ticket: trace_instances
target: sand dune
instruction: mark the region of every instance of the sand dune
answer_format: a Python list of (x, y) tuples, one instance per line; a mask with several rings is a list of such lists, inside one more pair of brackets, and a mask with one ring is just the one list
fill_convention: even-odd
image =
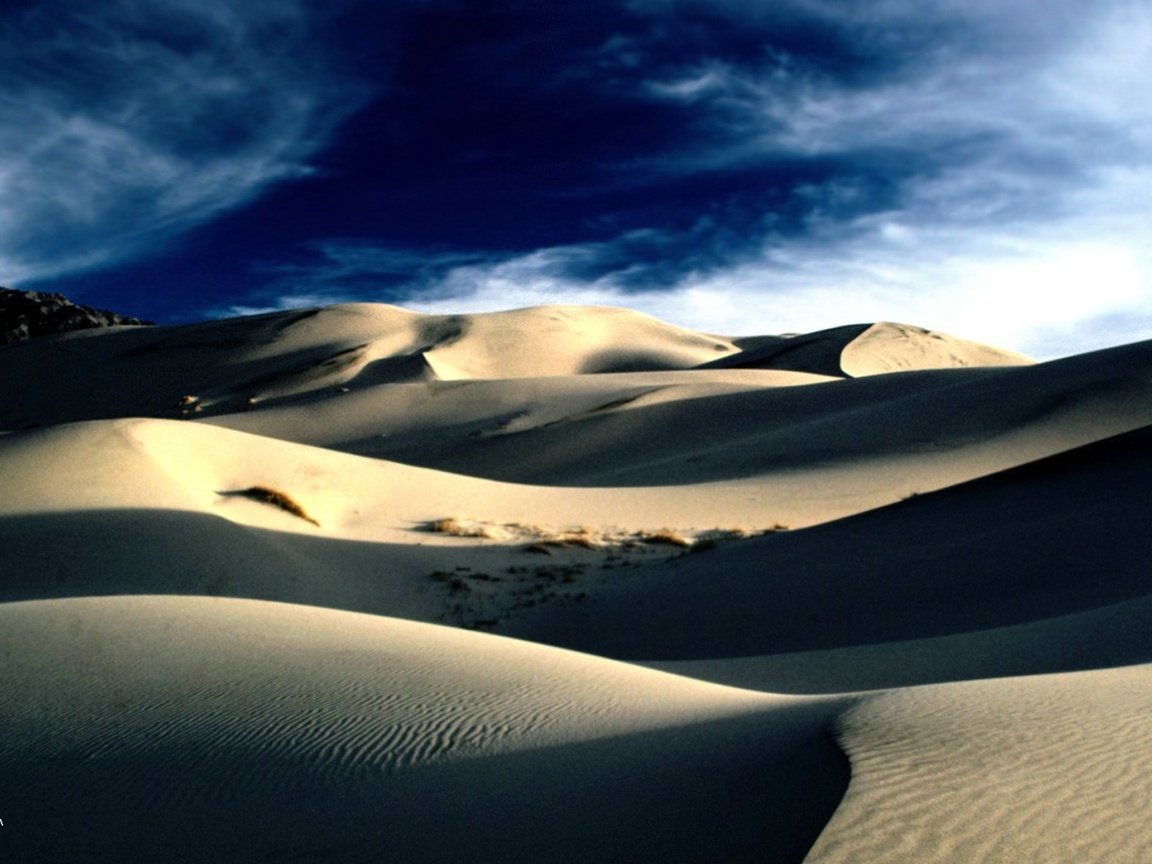
[(841, 367), (845, 374), (854, 377), (917, 369), (1012, 366), (1030, 363), (1029, 358), (1018, 353), (961, 339), (915, 326), (886, 322), (881, 322), (870, 326), (845, 346), (841, 356)]
[[(611, 524), (594, 523), (587, 540), (621, 529), (657, 531), (670, 520), (703, 518), (713, 506), (703, 493), (672, 499), (659, 488), (560, 490), (498, 483), (383, 462), (172, 421), (135, 420), (72, 425), (0, 440), (0, 471), (25, 494), (2, 502), (0, 525), (10, 569), (18, 573), (21, 557), (67, 522), (105, 523), (79, 557), (51, 548), (40, 553), (64, 582), (121, 584), (115, 561), (168, 555), (173, 565), (150, 568), (149, 583), (170, 590), (171, 575), (187, 581), (197, 545), (210, 542), (229, 554), (210, 554), (211, 584), (235, 586), (236, 595), (298, 600), (301, 594), (249, 594), (271, 568), (285, 586), (320, 582), (338, 597), (341, 583), (381, 582), (370, 607), (325, 604), (365, 611), (413, 615), (411, 594), (428, 594), (429, 573), (466, 564), (504, 576), (507, 588), (487, 586), (476, 617), (499, 616), (501, 632), (633, 660), (676, 660), (786, 653), (931, 638), (1020, 624), (1134, 599), (1145, 594), (1144, 566), (1152, 550), (1144, 525), (1143, 484), (1152, 478), (1151, 431), (1143, 429), (1010, 470), (813, 528), (721, 542), (717, 548), (687, 556), (676, 546), (632, 548), (605, 535), (603, 548), (556, 547), (545, 565), (529, 548), (533, 535), (458, 536), (427, 530), (431, 522), (484, 501), (479, 530), (490, 531), (534, 515), (548, 525), (570, 525), (611, 516)], [(529, 610), (511, 609), (521, 580), (509, 578), (508, 568), (548, 569), (561, 560), (583, 566), (580, 578), (567, 584), (596, 590), (590, 604), (536, 602)], [(263, 485), (288, 489), (319, 526), (263, 502), (220, 493)], [(421, 619), (434, 620), (443, 598), (425, 595)], [(94, 550), (110, 547), (103, 562)]]
[(709, 362), (705, 368), (745, 368), (784, 369), (836, 376), (844, 375), (854, 377), (920, 369), (1023, 365), (1033, 362), (1024, 355), (913, 326), (889, 322), (832, 328), (811, 334), (770, 337), (755, 337), (733, 340), (742, 352)]
[[(580, 486), (678, 485), (758, 476), (784, 482), (801, 470), (837, 470), (837, 497), (846, 501), (863, 483), (907, 493), (938, 488), (1152, 423), (1152, 384), (1146, 371), (1152, 358), (1152, 342), (1021, 368), (921, 372), (843, 381), (819, 381), (753, 377), (786, 374), (743, 370), (749, 378), (716, 378), (718, 370), (690, 386), (684, 373), (650, 373), (644, 376), (597, 376), (593, 379), (546, 378), (528, 382), (493, 381), (389, 387), (346, 396), (347, 401), (215, 417), (210, 422), (241, 430), (456, 472), (518, 482)], [(887, 503), (875, 496), (862, 507)], [(459, 404), (461, 414), (453, 421), (448, 414)], [(916, 474), (919, 485), (905, 485)]]
[(0, 760), (8, 790), (0, 796), (0, 839), (15, 860), (666, 861), (1145, 861), (1152, 849), (1146, 685), (1152, 650), (1145, 487), (1152, 479), (1152, 341), (1036, 364), (1019, 355), (903, 324), (860, 324), (803, 335), (726, 338), (684, 330), (626, 310), (545, 307), (484, 315), (425, 316), (387, 305), (356, 304), (172, 327), (112, 327), (0, 346)]
[[(625, 309), (551, 306), (484, 314), (445, 316), (423, 315), (385, 304), (348, 304), (168, 327), (118, 327), (81, 331), (10, 346), (0, 354), (0, 426), (10, 429), (81, 420), (131, 416), (165, 417), (208, 416), (333, 395), (342, 388), (358, 390), (376, 385), (414, 382), (528, 378), (685, 369), (714, 365), (757, 365), (758, 348), (741, 349), (733, 340), (689, 331)], [(860, 356), (876, 354), (879, 371), (1030, 362), (1026, 358), (900, 325), (860, 326), (864, 346), (834, 330), (785, 340), (789, 344), (813, 344), (837, 360), (818, 370), (803, 362), (767, 368), (837, 377), (844, 375), (838, 359), (843, 353), (850, 365), (867, 364)], [(20, 369), (36, 368), (39, 388), (20, 387)], [(148, 369), (147, 387), (137, 378), (142, 368)], [(774, 336), (740, 341), (751, 346)]]
[(637, 855), (684, 862), (714, 855), (733, 861), (760, 861), (765, 843), (778, 844), (792, 861), (809, 846), (844, 789), (846, 766), (825, 732), (837, 704), (727, 689), (581, 655), (429, 625), (295, 606), (202, 598), (126, 597), (9, 604), (0, 609), (5, 733), (0, 753), (7, 788), (5, 842), (26, 860), (71, 860), (78, 849), (90, 860), (121, 860), (153, 849), (180, 861), (257, 860), (311, 856), (343, 861), (402, 860), (457, 861), (463, 848), (472, 860), (624, 860)]
[[(1150, 597), (1146, 563), (1152, 555), (1152, 538), (1145, 529), (1145, 485), (1152, 480), (1152, 430), (1144, 429), (985, 478), (803, 531), (780, 533), (685, 557), (646, 577), (617, 582), (599, 594), (594, 607), (539, 606), (509, 625), (507, 632), (618, 657), (659, 660), (743, 657), (906, 642), (1005, 628)], [(1090, 667), (1100, 644), (1055, 640), (1049, 656), (1028, 672)], [(936, 658), (951, 678), (962, 677), (966, 661), (988, 670), (981, 652), (949, 653), (942, 644)], [(1138, 639), (1123, 662), (1152, 661), (1152, 645)], [(1146, 623), (1147, 605), (1141, 601), (1124, 607), (1136, 622)], [(931, 664), (920, 663), (920, 681), (942, 680)], [(783, 686), (771, 678), (770, 663), (759, 686)], [(745, 659), (740, 683), (749, 684), (750, 662)], [(1022, 631), (1022, 640), (1036, 646), (1036, 632)], [(845, 690), (877, 685), (872, 681), (849, 683)], [(899, 671), (906, 677), (917, 667), (909, 664)]]
[(863, 861), (970, 862), (1138, 862), (1152, 857), (1152, 835), (1148, 821), (1152, 788), (1148, 770), (1152, 749), (1152, 668), (1139, 667), (1048, 677), (986, 681), (902, 690), (869, 699), (843, 717), (841, 738), (852, 760), (852, 784), (844, 802), (806, 860), (817, 864)]
[[(690, 368), (737, 349), (730, 341), (687, 331), (628, 310), (604, 308), (544, 307), (483, 315), (427, 316), (383, 304), (345, 304), (331, 307), (159, 328), (123, 327), (84, 331), (13, 346), (0, 354), (0, 399), (5, 408), (0, 423), (10, 429), (59, 422), (127, 416), (177, 417), (193, 408), (205, 415), (333, 393), (334, 388), (411, 381), (525, 377)], [(34, 368), (44, 389), (20, 388), (18, 369)], [(150, 379), (144, 388), (137, 376), (146, 367)]]

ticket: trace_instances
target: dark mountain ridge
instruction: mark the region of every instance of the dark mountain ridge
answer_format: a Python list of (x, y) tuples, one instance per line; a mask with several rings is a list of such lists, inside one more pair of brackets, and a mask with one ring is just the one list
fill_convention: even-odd
[(0, 345), (8, 345), (47, 335), (99, 327), (153, 324), (150, 322), (120, 314), (77, 304), (60, 294), (19, 291), (0, 287)]

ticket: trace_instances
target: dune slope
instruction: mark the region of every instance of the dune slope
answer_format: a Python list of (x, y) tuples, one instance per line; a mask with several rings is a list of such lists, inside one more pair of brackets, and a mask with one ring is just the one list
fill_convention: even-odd
[[(427, 316), (383, 304), (348, 304), (177, 326), (94, 330), (37, 340), (0, 349), (0, 427), (17, 428), (70, 421), (128, 416), (176, 417), (193, 412), (208, 415), (332, 394), (339, 388), (411, 381), (530, 377), (689, 368), (738, 349), (728, 340), (688, 331), (628, 310), (608, 308), (542, 307), (481, 315)], [(39, 388), (21, 388), (17, 369), (36, 369)]]
[(844, 716), (841, 737), (852, 759), (852, 782), (845, 800), (807, 860), (811, 864), (868, 861), (903, 862), (1094, 862), (1139, 862), (1152, 857), (1152, 765), (1152, 668), (1147, 666), (1054, 676), (975, 682), (902, 690), (868, 699)]
[(237, 861), (550, 862), (1145, 861), (1152, 852), (1148, 784), (1152, 601), (1144, 488), (1152, 481), (1152, 341), (1044, 362), (904, 324), (858, 324), (804, 335), (731, 338), (685, 330), (627, 310), (552, 306), (480, 315), (423, 315), (386, 305), (352, 304), (172, 327), (125, 327), (50, 336), (0, 348), (0, 860), (24, 861)]
[[(720, 370), (697, 370), (694, 387), (688, 373), (538, 379), (532, 383), (495, 381), (416, 385), (350, 394), (348, 404), (284, 408), (213, 418), (210, 422), (236, 429), (456, 472), (518, 482), (580, 486), (678, 485), (833, 467), (867, 471), (877, 486), (893, 487), (914, 471), (922, 478), (918, 491), (944, 486), (1152, 423), (1152, 342), (1041, 364), (1003, 369), (954, 369), (874, 376), (858, 380), (781, 379), (777, 373), (741, 369), (746, 378), (720, 378)], [(852, 485), (846, 470), (837, 483), (838, 495), (848, 497)], [(459, 405), (454, 421), (446, 415)]]
[(0, 709), (6, 722), (0, 755), (5, 781), (5, 846), (23, 860), (129, 860), (150, 852), (175, 861), (274, 860), (308, 857), (346, 861), (458, 861), (463, 848), (476, 861), (698, 860), (756, 861), (770, 844), (784, 861), (799, 861), (843, 792), (847, 770), (827, 731), (836, 704), (737, 691), (526, 643), (390, 619), (252, 601), (144, 596), (5, 604), (0, 609)]
[[(684, 558), (601, 592), (593, 606), (537, 606), (504, 631), (617, 657), (658, 660), (742, 657), (907, 642), (1030, 623), (1136, 600), (1124, 609), (1137, 629), (1147, 623), (1149, 587), (1146, 564), (1152, 554), (1152, 540), (1144, 529), (1146, 484), (1152, 479), (1152, 429), (1143, 429), (994, 475), (818, 527), (750, 540)], [(958, 677), (990, 669), (981, 651), (957, 652), (960, 643), (941, 643), (936, 667), (928, 661), (903, 666), (903, 674)], [(1034, 655), (1030, 672), (1092, 667), (1109, 640), (1080, 644), (1057, 638), (1048, 657)], [(1152, 643), (1127, 640), (1124, 662), (1152, 661)], [(1035, 647), (1036, 631), (1020, 631), (1021, 642)], [(767, 667), (762, 686), (785, 683), (773, 680)], [(847, 688), (878, 685), (872, 677)], [(741, 682), (752, 683), (747, 661)], [(1009, 650), (1007, 664), (1020, 660)], [(704, 664), (683, 667), (704, 672)], [(808, 687), (825, 686), (813, 678)]]

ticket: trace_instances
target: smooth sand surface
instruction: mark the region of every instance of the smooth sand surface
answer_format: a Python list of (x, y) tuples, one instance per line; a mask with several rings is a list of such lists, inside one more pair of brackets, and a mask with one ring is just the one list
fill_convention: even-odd
[(906, 324), (856, 324), (810, 334), (729, 338), (692, 332), (623, 309), (546, 307), (483, 315), (425, 316), (387, 305), (354, 304), (173, 327), (94, 330), (0, 348), (0, 858), (17, 861), (448, 861), (516, 862), (1147, 861), (1152, 853), (1152, 798), (1147, 787), (1152, 607), (1147, 495), (1152, 469), (1152, 342), (1042, 362)]
[(807, 334), (754, 337), (732, 340), (741, 352), (711, 361), (707, 366), (713, 368), (741, 368), (788, 369), (828, 375), (856, 377), (919, 369), (1017, 365), (1031, 363), (1030, 359), (1018, 353), (961, 339), (920, 327), (891, 322), (879, 322), (874, 324), (847, 325)]
[[(644, 577), (617, 581), (590, 606), (539, 606), (508, 630), (529, 639), (546, 632), (551, 640), (571, 647), (635, 659), (684, 660), (812, 651), (978, 633), (1150, 597), (1146, 563), (1152, 559), (1152, 533), (1145, 530), (1148, 485), (1152, 480), (1152, 429), (1143, 429), (984, 478), (803, 531), (778, 533), (686, 556)], [(941, 653), (938, 660), (954, 668), (970, 658), (988, 669), (980, 653)], [(1086, 643), (1082, 649), (1090, 659), (1099, 646)], [(1059, 656), (1061, 664), (1069, 659), (1066, 646)]]

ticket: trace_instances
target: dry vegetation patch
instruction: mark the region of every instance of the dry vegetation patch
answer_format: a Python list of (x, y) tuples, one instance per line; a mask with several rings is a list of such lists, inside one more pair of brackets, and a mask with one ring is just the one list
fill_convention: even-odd
[(786, 529), (778, 523), (769, 528), (742, 528), (631, 530), (585, 526), (560, 528), (514, 523), (493, 523), (475, 519), (452, 517), (425, 522), (422, 529), (450, 537), (483, 541), (484, 556), (499, 555), (507, 563), (489, 572), (477, 572), (467, 565), (431, 573), (431, 578), (445, 589), (444, 606), (440, 620), (465, 628), (495, 630), (504, 621), (543, 604), (595, 602), (596, 586), (627, 577), (623, 574), (657, 574), (661, 564), (687, 554), (714, 549), (726, 542), (743, 540)]
[(656, 530), (628, 530), (616, 528), (604, 528), (596, 529), (586, 525), (575, 528), (556, 528), (518, 523), (499, 524), (480, 520), (449, 517), (426, 522), (424, 530), (455, 537), (519, 543), (523, 543), (525, 552), (545, 554), (564, 549), (613, 550), (666, 546), (687, 551), (700, 546), (714, 548), (719, 542), (754, 537), (783, 530), (787, 527), (778, 523), (769, 528), (759, 529), (736, 528), (707, 530), (663, 528)]
[(427, 523), (425, 529), (431, 532), (455, 537), (494, 540), (508, 539), (508, 535), (502, 526), (478, 521), (453, 518), (443, 518)]
[(258, 485), (238, 490), (231, 490), (218, 493), (223, 496), (232, 497), (241, 497), (270, 505), (319, 527), (320, 523), (306, 512), (302, 506), (290, 496), (285, 493), (270, 487)]

